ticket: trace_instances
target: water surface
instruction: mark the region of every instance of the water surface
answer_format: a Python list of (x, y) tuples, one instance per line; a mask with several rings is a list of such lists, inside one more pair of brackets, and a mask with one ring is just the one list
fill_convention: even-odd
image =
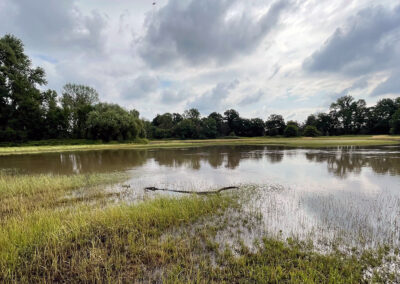
[(244, 192), (251, 185), (254, 190), (247, 206), (248, 210), (259, 210), (263, 217), (263, 224), (259, 228), (262, 233), (313, 240), (322, 244), (338, 241), (354, 246), (372, 247), (384, 243), (396, 245), (400, 244), (400, 146), (362, 147), (340, 147), (325, 149), (305, 149), (270, 146), (212, 146), (195, 148), (140, 150), (109, 150), (6, 156), (0, 157), (0, 169), (25, 174), (69, 174), (121, 171), (127, 172), (131, 178), (125, 183), (130, 185), (128, 199), (142, 198), (153, 193), (144, 192), (143, 188), (149, 186), (185, 190), (209, 190), (225, 186), (240, 185)]

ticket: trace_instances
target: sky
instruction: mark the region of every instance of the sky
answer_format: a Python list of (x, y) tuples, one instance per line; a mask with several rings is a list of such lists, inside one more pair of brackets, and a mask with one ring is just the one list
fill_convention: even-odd
[(221, 112), (233, 108), (244, 117), (259, 117), (263, 119), (274, 113), (282, 114), (285, 119), (303, 121), (309, 114), (328, 110), (331, 102), (343, 95), (351, 95), (357, 99), (365, 99), (370, 106), (383, 97), (400, 97), (400, 2), (384, 0), (276, 0), (113, 0), (0, 0), (0, 37), (11, 33), (24, 41), (26, 53), (31, 57), (33, 65), (45, 68), (48, 83), (46, 87), (61, 93), (64, 84), (73, 83), (89, 85), (97, 90), (102, 101), (120, 104), (126, 108), (139, 110), (143, 118), (152, 119), (157, 113), (180, 112), (193, 107), (198, 108), (203, 116), (215, 111)]

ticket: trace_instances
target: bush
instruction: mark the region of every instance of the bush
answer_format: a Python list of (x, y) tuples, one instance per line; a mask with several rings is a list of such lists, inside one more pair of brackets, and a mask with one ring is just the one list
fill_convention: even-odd
[(284, 136), (289, 137), (297, 137), (298, 135), (298, 127), (296, 125), (292, 124), (291, 124), (287, 126), (284, 131)]
[(306, 126), (304, 130), (303, 135), (307, 137), (313, 137), (320, 136), (321, 134), (317, 129), (315, 126), (311, 126), (309, 125), (307, 126)]

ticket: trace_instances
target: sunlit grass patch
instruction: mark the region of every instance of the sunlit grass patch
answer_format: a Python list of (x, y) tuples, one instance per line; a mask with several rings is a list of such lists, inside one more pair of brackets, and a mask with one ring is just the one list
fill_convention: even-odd
[(400, 136), (376, 135), (377, 136), (365, 135), (355, 135), (353, 136), (330, 136), (309, 138), (305, 137), (288, 138), (280, 137), (260, 137), (248, 138), (242, 137), (239, 139), (215, 139), (193, 140), (154, 140), (149, 143), (119, 143), (97, 144), (87, 144), (69, 145), (71, 144), (62, 145), (55, 143), (52, 145), (40, 144), (38, 146), (0, 147), (0, 155), (9, 155), (54, 152), (79, 151), (97, 150), (118, 149), (143, 149), (166, 148), (178, 148), (223, 145), (279, 145), (293, 147), (309, 147), (313, 148), (343, 146), (367, 146), (390, 145), (400, 144)]
[(93, 281), (114, 280), (120, 277), (134, 279), (142, 274), (144, 267), (163, 265), (169, 257), (159, 244), (159, 238), (164, 230), (172, 226), (176, 226), (193, 222), (206, 215), (216, 214), (234, 203), (233, 198), (216, 195), (208, 198), (193, 197), (179, 198), (161, 198), (130, 206), (126, 205), (114, 206), (102, 209), (83, 206), (61, 210), (39, 210), (29, 216), (22, 218), (17, 217), (9, 219), (1, 228), (0, 235), (0, 257), (1, 273), (0, 280), (35, 281), (45, 280), (50, 281)]

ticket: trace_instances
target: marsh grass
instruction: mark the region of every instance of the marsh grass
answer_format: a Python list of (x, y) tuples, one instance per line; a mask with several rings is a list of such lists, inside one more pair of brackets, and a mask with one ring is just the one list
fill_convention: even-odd
[[(100, 174), (78, 175), (17, 175), (0, 173), (0, 211), (1, 223), (5, 221), (9, 216), (24, 214), (28, 214), (37, 209), (55, 207), (59, 204), (65, 201), (65, 196), (72, 191), (81, 188), (86, 188), (86, 192), (93, 195), (96, 194), (99, 199), (106, 193), (98, 188), (101, 184), (102, 189), (107, 184), (111, 184), (126, 179), (128, 175), (121, 173)], [(75, 198), (75, 201), (79, 201), (79, 198)]]
[[(220, 231), (235, 228), (239, 230), (251, 229), (262, 221), (260, 216), (242, 208), (243, 196), (237, 191), (205, 196), (157, 197), (133, 204), (122, 203), (90, 202), (94, 200), (112, 197), (113, 193), (104, 190), (104, 184), (120, 181), (123, 174), (87, 175), (65, 176), (42, 175), (36, 176), (2, 175), (0, 179), (0, 205), (3, 213), (0, 225), (0, 282), (138, 282), (195, 283), (226, 282), (230, 283), (247, 282), (275, 283), (280, 282), (307, 283), (358, 283), (366, 281), (365, 271), (372, 271), (369, 279), (385, 282), (388, 278), (374, 272), (388, 254), (387, 250), (381, 249), (354, 254), (344, 254), (338, 251), (327, 254), (316, 253), (309, 244), (289, 239), (285, 241), (264, 237), (255, 242), (253, 248), (248, 247), (232, 229), (231, 243), (224, 244), (217, 240)], [(71, 194), (74, 189), (86, 187), (88, 191), (84, 196)]]
[(300, 147), (317, 148), (326, 147), (349, 146), (367, 146), (390, 145), (400, 144), (400, 136), (376, 135), (378, 136), (363, 136), (341, 136), (319, 137), (310, 138), (306, 137), (287, 138), (279, 137), (260, 137), (250, 138), (228, 139), (181, 140), (154, 140), (149, 142), (146, 140), (127, 143), (116, 143), (101, 144), (89, 142), (81, 144), (82, 143), (73, 144), (69, 143), (61, 144), (55, 142), (49, 145), (45, 143), (36, 143), (19, 146), (0, 147), (0, 155), (9, 155), (56, 152), (79, 151), (118, 149), (144, 149), (167, 148), (181, 148), (205, 146), (226, 145), (274, 145), (294, 147)]

